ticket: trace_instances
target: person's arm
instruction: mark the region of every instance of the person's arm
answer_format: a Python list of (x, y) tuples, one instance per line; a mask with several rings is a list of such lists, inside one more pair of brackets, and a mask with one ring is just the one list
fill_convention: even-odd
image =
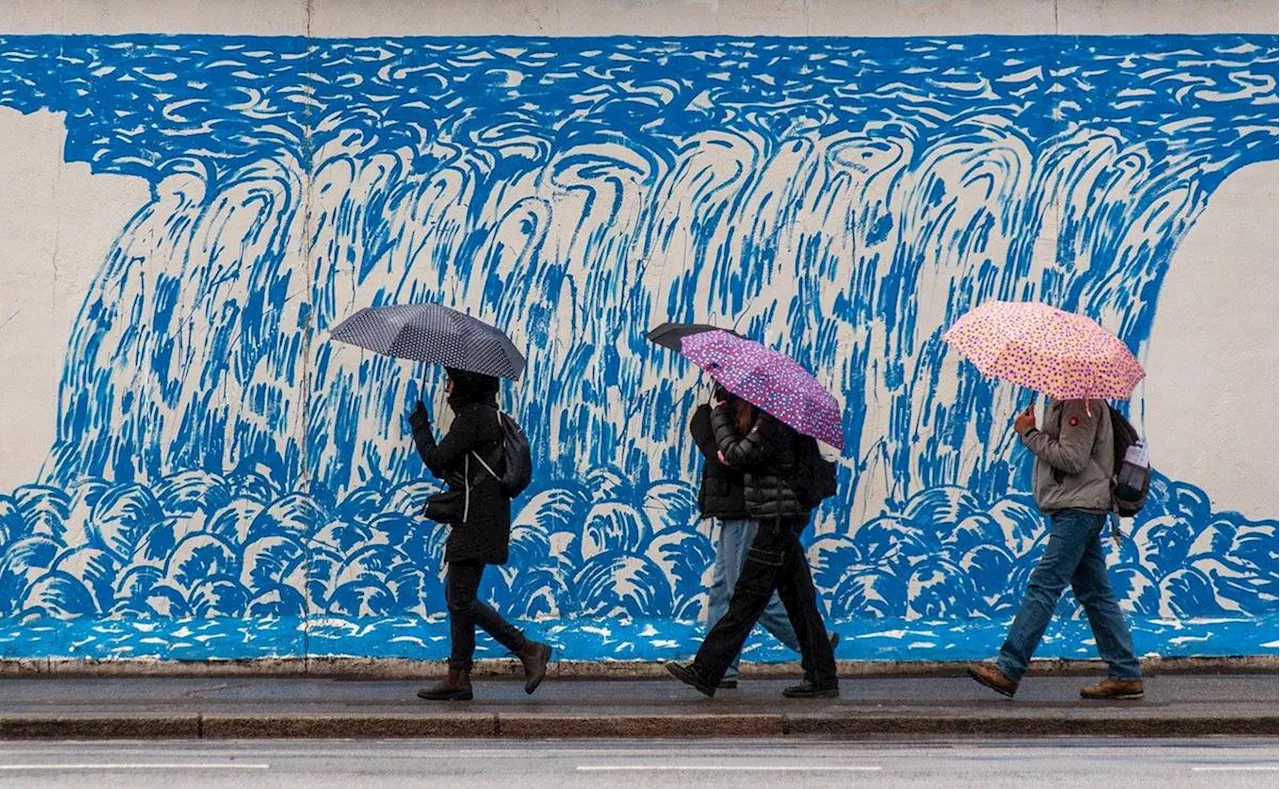
[(704, 404), (696, 408), (689, 427), (690, 433), (705, 458), (710, 461), (719, 462), (718, 453), (719, 452), (711, 422), (711, 406)]
[(1062, 420), (1059, 436), (1054, 438), (1032, 426), (1022, 432), (1022, 442), (1026, 447), (1056, 470), (1071, 475), (1077, 475), (1085, 470), (1091, 457), (1094, 442), (1100, 420), (1106, 407), (1104, 403), (1098, 402), (1087, 408), (1084, 400), (1073, 400), (1062, 404)]
[(761, 464), (767, 457), (767, 448), (760, 430), (761, 424), (768, 417), (762, 413), (746, 437), (741, 436), (729, 408), (718, 407), (710, 414), (719, 452), (723, 457), (725, 463), (731, 466), (751, 466)]
[(478, 444), (479, 422), (479, 409), (467, 408), (457, 415), (444, 439), (437, 443), (434, 437), (429, 419), (424, 406), (420, 403), (410, 418), (414, 439), (418, 452), (424, 463), (437, 477), (441, 476), (446, 466), (475, 448)]

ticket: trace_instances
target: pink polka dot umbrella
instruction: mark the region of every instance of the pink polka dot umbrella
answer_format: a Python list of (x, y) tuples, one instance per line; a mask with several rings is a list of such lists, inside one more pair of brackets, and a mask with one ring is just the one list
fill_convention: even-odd
[(1123, 342), (1088, 317), (1063, 311), (1041, 303), (989, 301), (965, 314), (943, 335), (943, 339), (975, 365), (983, 374), (1026, 387), (1059, 400), (1082, 399), (1127, 399), (1145, 374), (1138, 361)]
[(708, 331), (682, 337), (680, 353), (709, 374), (729, 391), (753, 404), (803, 434), (811, 436), (838, 449), (843, 449), (842, 415), (838, 403), (806, 369), (785, 354), (769, 349), (758, 343), (723, 331)]

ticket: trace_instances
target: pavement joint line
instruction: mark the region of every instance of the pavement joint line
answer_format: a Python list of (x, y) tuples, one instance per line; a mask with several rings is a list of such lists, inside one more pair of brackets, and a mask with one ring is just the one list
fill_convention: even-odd
[(583, 772), (875, 772), (883, 770), (881, 766), (823, 765), (578, 765), (575, 770)]
[(1269, 772), (1280, 772), (1280, 766), (1272, 765), (1259, 766), (1243, 765), (1222, 766), (1196, 766), (1191, 768), (1193, 772), (1242, 772), (1246, 771)]
[(0, 772), (18, 772), (41, 771), (113, 771), (154, 769), (159, 770), (265, 770), (270, 769), (270, 764), (228, 763), (156, 763), (141, 762), (137, 763), (78, 764), (46, 763), (7, 765), (0, 765)]

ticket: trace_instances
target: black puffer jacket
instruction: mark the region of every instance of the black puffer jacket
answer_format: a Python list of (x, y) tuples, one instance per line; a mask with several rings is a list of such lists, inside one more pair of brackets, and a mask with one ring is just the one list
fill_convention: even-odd
[(424, 408), (411, 415), (414, 441), (424, 464), (452, 490), (465, 490), (468, 466), (471, 480), (467, 520), (452, 527), (446, 545), (445, 561), (478, 561), (487, 564), (503, 564), (507, 561), (511, 520), (509, 499), (503, 494), (500, 482), (487, 472), (472, 455), (473, 451), (499, 473), (502, 435), (495, 403), (487, 402), (454, 403), (455, 417), (446, 436), (437, 444)]
[(748, 517), (744, 496), (744, 472), (725, 465), (719, 460), (717, 443), (711, 421), (711, 407), (703, 403), (695, 412), (690, 424), (690, 432), (704, 457), (702, 481), (698, 496), (699, 510), (703, 518), (743, 519)]
[(778, 520), (798, 521), (807, 520), (810, 511), (800, 502), (794, 488), (795, 469), (794, 450), (796, 435), (795, 430), (761, 411), (751, 431), (744, 437), (739, 433), (730, 409), (722, 407), (712, 411), (711, 419), (719, 450), (731, 466), (742, 469), (744, 473), (744, 497), (750, 519), (762, 522)]

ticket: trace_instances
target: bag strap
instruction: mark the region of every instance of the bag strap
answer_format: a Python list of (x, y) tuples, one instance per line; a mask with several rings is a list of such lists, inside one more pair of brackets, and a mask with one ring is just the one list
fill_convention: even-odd
[[(495, 480), (501, 481), (501, 476), (497, 474), (491, 466), (473, 450), (469, 453), (474, 457)], [(503, 426), (502, 415), (501, 410), (495, 409), (495, 413), (501, 434)], [(500, 434), (499, 443), (499, 449), (501, 449), (503, 439)]]
[(470, 454), (474, 457), (495, 480), (501, 480), (501, 477), (495, 472), (491, 466), (487, 463), (473, 450)]

